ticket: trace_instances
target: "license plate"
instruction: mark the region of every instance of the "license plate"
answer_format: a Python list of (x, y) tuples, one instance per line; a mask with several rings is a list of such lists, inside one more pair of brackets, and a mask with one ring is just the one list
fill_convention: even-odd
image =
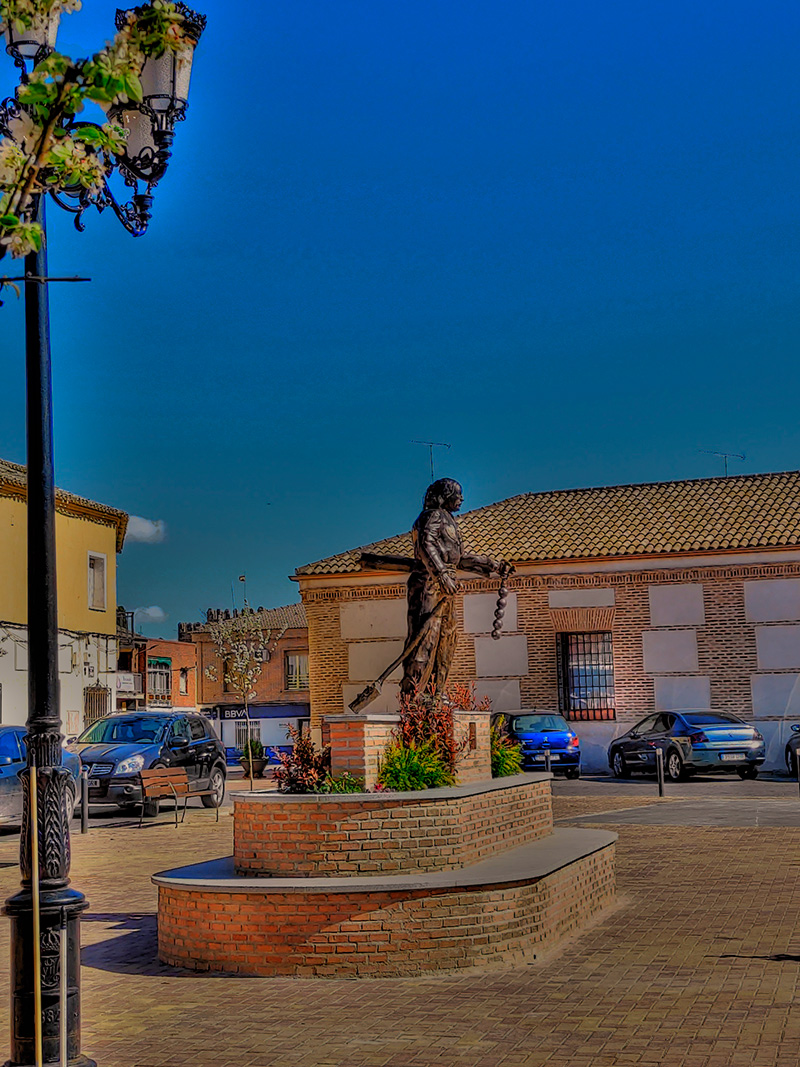
[(722, 753), (720, 756), (721, 761), (738, 761), (742, 758), (740, 754), (736, 753)]
[[(545, 754), (535, 754), (534, 759), (538, 761), (544, 762), (546, 758)], [(551, 761), (556, 761), (560, 760), (560, 755), (556, 753), (551, 753), (550, 756)]]
[(89, 788), (99, 788), (101, 785), (101, 779), (97, 778), (88, 778), (87, 783)]

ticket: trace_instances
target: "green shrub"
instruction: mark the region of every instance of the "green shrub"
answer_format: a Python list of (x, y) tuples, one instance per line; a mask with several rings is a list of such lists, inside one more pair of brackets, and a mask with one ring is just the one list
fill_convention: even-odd
[(510, 776), (521, 773), (521, 745), (511, 740), (505, 730), (505, 716), (500, 716), (490, 728), (490, 748), (492, 777), (499, 777)]
[(264, 750), (263, 743), (259, 740), (254, 738), (246, 741), (243, 748), (243, 758), (247, 759), (251, 758), (255, 760), (264, 758)]
[(388, 745), (381, 763), (377, 781), (380, 786), (397, 791), (410, 791), (454, 785), (455, 776), (439, 754), (437, 748), (436, 740), (432, 738), (424, 741), (405, 743), (401, 738), (397, 738)]
[(353, 776), (347, 771), (336, 777), (329, 775), (325, 779), (314, 791), (318, 793), (333, 794), (338, 794), (359, 793), (364, 792), (364, 779)]

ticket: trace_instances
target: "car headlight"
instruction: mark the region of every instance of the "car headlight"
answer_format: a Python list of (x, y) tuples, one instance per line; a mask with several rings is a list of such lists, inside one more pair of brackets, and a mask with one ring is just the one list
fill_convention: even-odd
[(141, 770), (144, 764), (144, 757), (141, 755), (135, 755), (120, 762), (116, 767), (113, 773), (116, 775), (133, 774)]

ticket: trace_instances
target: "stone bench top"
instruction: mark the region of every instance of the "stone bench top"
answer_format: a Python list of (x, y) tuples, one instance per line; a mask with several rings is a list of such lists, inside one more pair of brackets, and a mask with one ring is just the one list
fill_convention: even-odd
[(238, 790), (231, 794), (234, 805), (242, 801), (268, 804), (295, 803), (330, 803), (341, 804), (349, 801), (360, 804), (373, 803), (385, 806), (394, 802), (404, 803), (409, 801), (428, 802), (463, 798), (539, 782), (552, 780), (553, 775), (545, 772), (530, 772), (511, 776), (443, 788), (412, 791), (387, 791), (356, 793), (288, 793), (272, 791), (252, 791)]
[(555, 830), (553, 834), (541, 840), (499, 853), (491, 858), (461, 869), (404, 875), (387, 875), (347, 877), (310, 877), (300, 878), (239, 876), (235, 874), (232, 857), (225, 857), (157, 873), (151, 877), (154, 885), (193, 893), (248, 894), (299, 893), (352, 894), (362, 892), (404, 892), (419, 890), (470, 888), (501, 883), (523, 883), (540, 879), (607, 847), (617, 840), (617, 834), (602, 830), (567, 827)]

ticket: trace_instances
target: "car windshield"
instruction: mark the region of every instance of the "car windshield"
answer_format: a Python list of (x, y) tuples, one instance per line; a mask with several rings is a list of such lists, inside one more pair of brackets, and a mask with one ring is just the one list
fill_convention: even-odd
[(81, 743), (135, 743), (139, 742), (154, 743), (160, 739), (167, 725), (165, 721), (144, 717), (130, 717), (120, 718), (112, 717), (99, 720), (86, 729), (77, 740)]
[(569, 726), (561, 716), (553, 714), (532, 714), (530, 715), (514, 716), (511, 720), (511, 728), (516, 731), (535, 731), (554, 730), (569, 731)]
[(697, 711), (699, 712), (688, 712), (680, 713), (685, 722), (691, 725), (733, 724), (740, 724), (742, 720), (731, 714)]

